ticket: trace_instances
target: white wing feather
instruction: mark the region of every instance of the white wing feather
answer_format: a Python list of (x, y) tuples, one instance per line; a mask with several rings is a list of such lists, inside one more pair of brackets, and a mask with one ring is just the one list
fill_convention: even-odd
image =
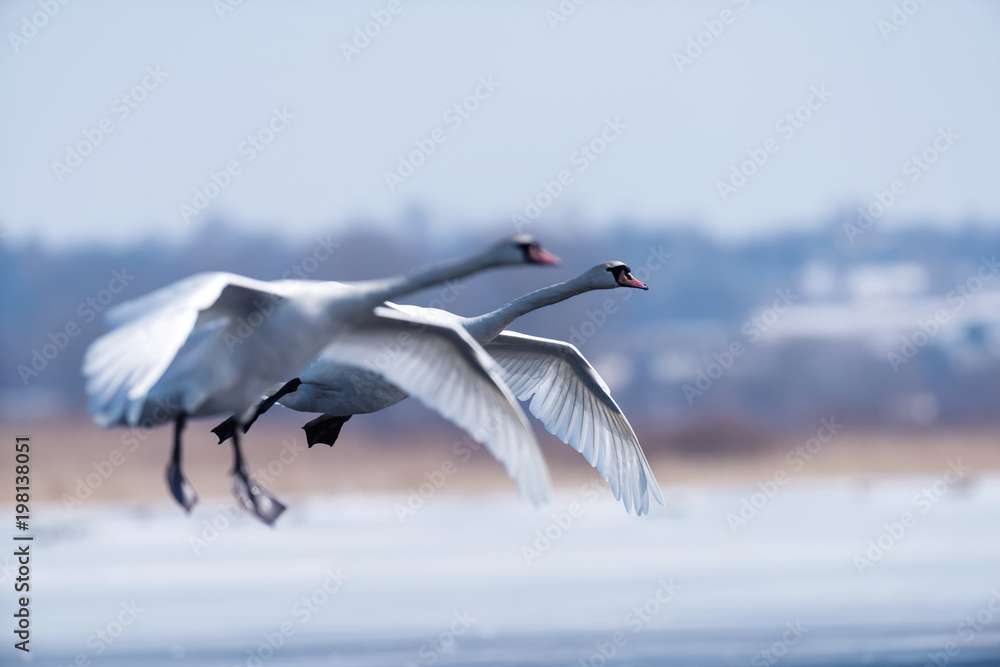
[(397, 311), (379, 306), (372, 317), (353, 325), (323, 352), (322, 356), (341, 363), (377, 372), (387, 381), (414, 397), (482, 442), (495, 458), (502, 463), (522, 494), (527, 496), (536, 504), (547, 500), (550, 483), (547, 468), (530, 425), (515, 398), (503, 381), (499, 368), (490, 356), (460, 327), (417, 321)]
[(90, 398), (90, 411), (98, 425), (137, 424), (144, 404), (145, 395), (162, 375), (188, 337), (198, 316), (198, 311), (159, 312), (155, 312), (112, 330), (92, 343), (85, 354), (83, 372), (86, 378), (86, 392)]
[(606, 384), (575, 346), (564, 342), (505, 331), (483, 347), (501, 366), (504, 380), (519, 400), (530, 400), (529, 409), (544, 425), (548, 431), (583, 454), (609, 484), (616, 498), (622, 500), (627, 508), (641, 515), (649, 510), (649, 494), (663, 505), (661, 492), (633, 430), (621, 410), (612, 398)]
[(86, 352), (83, 367), (90, 404), (90, 412), (98, 423), (105, 426), (138, 423), (148, 393), (174, 360), (178, 352), (193, 336), (208, 334), (225, 324), (240, 304), (275, 294), (275, 285), (228, 273), (207, 273), (193, 276), (133, 301), (127, 302), (109, 311), (106, 316), (110, 331), (93, 342)]

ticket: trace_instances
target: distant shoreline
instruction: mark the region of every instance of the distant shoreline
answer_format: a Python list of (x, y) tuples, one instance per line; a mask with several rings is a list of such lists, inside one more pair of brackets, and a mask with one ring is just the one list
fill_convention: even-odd
[[(637, 425), (638, 434), (660, 484), (666, 493), (672, 485), (715, 483), (753, 484), (775, 479), (796, 482), (819, 478), (853, 477), (862, 481), (877, 477), (939, 475), (949, 460), (960, 460), (978, 475), (1000, 471), (1000, 449), (996, 445), (996, 435), (987, 429), (947, 430), (900, 433), (844, 429), (823, 445), (811, 432), (766, 436), (748, 434), (747, 447), (741, 447), (738, 434), (728, 433), (720, 443), (705, 435), (704, 442), (685, 439), (680, 445), (676, 436), (653, 434)], [(244, 441), (251, 468), (275, 494), (375, 494), (405, 492), (426, 483), (444, 468), (451, 471), (441, 489), (443, 493), (516, 492), (501, 466), (483, 450), (469, 452), (459, 431), (444, 426), (414, 435), (391, 430), (381, 431), (352, 422), (335, 447), (318, 446), (307, 450), (298, 419), (283, 416), (256, 424)], [(170, 427), (153, 430), (142, 440), (122, 429), (103, 430), (85, 419), (71, 419), (25, 422), (4, 428), (4, 432), (30, 435), (36, 445), (34, 457), (33, 501), (67, 501), (66, 496), (88, 501), (168, 500), (163, 477), (171, 438)], [(195, 421), (186, 429), (185, 467), (201, 497), (229, 497), (231, 448), (217, 445), (206, 421)], [(557, 489), (600, 479), (583, 457), (545, 432), (538, 433)], [(0, 462), (6, 470), (13, 454), (3, 447)]]

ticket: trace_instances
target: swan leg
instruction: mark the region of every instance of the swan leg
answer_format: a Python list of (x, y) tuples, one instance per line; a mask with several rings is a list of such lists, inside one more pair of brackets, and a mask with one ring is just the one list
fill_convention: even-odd
[(238, 420), (235, 415), (231, 416), (211, 430), (219, 439), (217, 444), (221, 444), (234, 436), (238, 425)]
[[(293, 378), (272, 395), (259, 403), (250, 419), (243, 425), (242, 432), (246, 433), (259, 416), (268, 410), (284, 396), (295, 391), (302, 383), (299, 378)], [(236, 416), (231, 416), (211, 430), (218, 436), (220, 444), (233, 436), (238, 425), (238, 420)]]
[(271, 396), (265, 399), (259, 403), (250, 419), (243, 425), (242, 432), (246, 433), (259, 416), (268, 410), (283, 397), (295, 391), (302, 383), (299, 378), (293, 378), (284, 385), (276, 392)]
[(326, 415), (322, 415), (302, 426), (307, 436), (307, 443), (310, 448), (315, 444), (321, 443), (333, 446), (340, 434), (343, 424), (350, 419), (352, 415), (342, 416)]
[(197, 494), (185, 477), (181, 469), (181, 435), (186, 423), (187, 415), (182, 411), (175, 419), (174, 441), (171, 459), (166, 470), (166, 480), (171, 494), (180, 505), (189, 513), (198, 500)]
[(237, 499), (246, 510), (268, 525), (273, 525), (287, 507), (259, 485), (252, 481), (246, 469), (241, 450), (238, 433), (234, 431), (232, 436), (234, 453), (233, 482), (233, 491)]

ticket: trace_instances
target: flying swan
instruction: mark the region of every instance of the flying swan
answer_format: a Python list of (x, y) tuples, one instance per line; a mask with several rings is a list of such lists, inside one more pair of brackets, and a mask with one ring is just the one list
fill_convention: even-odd
[[(490, 313), (468, 319), (443, 310), (388, 303), (388, 307), (429, 324), (452, 324), (464, 329), (498, 362), (504, 382), (520, 400), (530, 401), (529, 410), (553, 434), (583, 454), (609, 484), (615, 497), (640, 516), (648, 511), (650, 495), (662, 505), (662, 495), (632, 427), (611, 395), (608, 386), (575, 346), (565, 342), (531, 336), (504, 330), (511, 322), (529, 312), (593, 290), (627, 287), (648, 290), (648, 286), (633, 277), (628, 266), (620, 261), (600, 263), (573, 279), (531, 292)], [(273, 391), (244, 422), (244, 433), (257, 417), (277, 402), (296, 411), (325, 413), (304, 426), (309, 446), (321, 442), (332, 446), (345, 422), (353, 415), (381, 410), (406, 398), (406, 390), (375, 374), (359, 377), (355, 368), (343, 365), (335, 342), (301, 375)], [(237, 419), (230, 419), (213, 429), (222, 441), (234, 434)]]
[[(264, 282), (229, 273), (197, 274), (113, 309), (106, 315), (110, 331), (92, 343), (86, 352), (83, 366), (92, 417), (100, 426), (151, 426), (173, 421), (175, 426), (173, 449), (166, 476), (171, 493), (188, 512), (198, 498), (181, 471), (181, 434), (188, 417), (247, 413), (270, 386), (306, 368), (332, 341), (338, 344), (326, 351), (328, 359), (352, 368), (372, 368), (384, 346), (403, 337), (410, 341), (380, 373), (471, 432), (481, 435), (484, 444), (516, 480), (520, 491), (536, 503), (546, 498), (549, 483), (547, 470), (524, 414), (503, 381), (498, 365), (461, 328), (439, 324), (431, 327), (403, 313), (380, 306), (385, 300), (489, 268), (509, 265), (558, 263), (558, 258), (544, 250), (530, 236), (518, 234), (470, 258), (442, 262), (390, 278), (350, 283), (291, 280)], [(286, 507), (249, 478), (238, 441), (234, 436), (234, 492), (245, 508), (270, 525)], [(488, 422), (496, 426), (486, 431), (481, 426)]]

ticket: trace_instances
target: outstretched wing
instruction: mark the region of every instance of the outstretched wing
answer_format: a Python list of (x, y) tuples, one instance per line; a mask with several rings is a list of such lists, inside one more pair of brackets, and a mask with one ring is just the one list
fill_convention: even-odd
[(626, 507), (640, 515), (648, 511), (650, 493), (661, 505), (663, 501), (659, 488), (634, 432), (603, 380), (575, 346), (564, 342), (505, 331), (483, 347), (502, 368), (504, 380), (519, 400), (530, 400), (529, 409), (544, 425), (548, 431), (583, 454), (586, 459), (609, 483), (616, 498), (623, 500)]
[(547, 499), (550, 484), (547, 467), (525, 416), (513, 395), (503, 381), (498, 367), (492, 358), (461, 328), (445, 324), (432, 324), (416, 320), (398, 311), (379, 306), (372, 316), (353, 325), (324, 350), (322, 357), (377, 373), (388, 382), (414, 397), (482, 442), (516, 482), (519, 490), (537, 504)]
[(228, 317), (240, 312), (255, 299), (275, 297), (273, 288), (267, 283), (228, 273), (208, 273), (193, 276), (109, 311), (107, 318), (111, 330), (93, 342), (85, 353), (83, 373), (87, 380), (86, 391), (90, 399), (90, 412), (100, 425), (135, 424), (140, 420), (146, 395), (162, 376), (185, 344), (198, 337), (210, 335), (228, 322)]

